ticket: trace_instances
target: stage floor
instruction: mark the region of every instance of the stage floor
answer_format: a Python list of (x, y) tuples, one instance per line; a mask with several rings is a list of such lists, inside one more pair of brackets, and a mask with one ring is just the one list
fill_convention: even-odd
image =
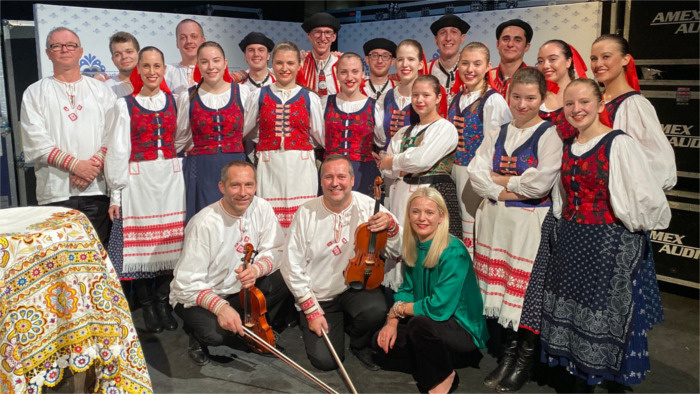
[[(202, 368), (190, 362), (186, 352), (188, 339), (182, 330), (152, 334), (142, 332), (144, 326), (141, 311), (137, 309), (134, 314), (134, 324), (140, 331), (141, 342), (148, 365), (154, 391), (160, 393), (247, 393), (270, 392), (301, 393), (322, 392), (319, 387), (277, 358), (270, 358), (225, 347), (209, 348), (214, 360)], [(699, 378), (699, 331), (698, 300), (663, 292), (662, 296), (665, 313), (665, 322), (655, 327), (649, 335), (651, 362), (651, 371), (643, 384), (631, 388), (634, 393), (700, 393)], [(367, 371), (350, 352), (346, 351), (345, 367), (359, 393), (416, 393), (417, 389), (411, 375), (403, 372), (381, 370), (376, 372)], [(287, 355), (339, 392), (349, 392), (339, 372), (320, 372), (311, 367), (304, 353), (299, 327), (286, 329), (281, 335), (279, 342)], [(496, 359), (482, 351), (483, 355), (478, 367), (465, 367), (458, 369), (460, 378), (459, 393), (488, 392), (482, 381), (486, 374), (496, 366)], [(547, 393), (565, 391), (565, 382), (561, 374), (540, 364), (537, 369), (537, 379), (528, 383), (520, 392)], [(46, 392), (74, 392), (73, 377), (67, 377), (60, 385), (52, 389), (47, 387)], [(596, 387), (595, 392), (619, 392), (620, 387)]]

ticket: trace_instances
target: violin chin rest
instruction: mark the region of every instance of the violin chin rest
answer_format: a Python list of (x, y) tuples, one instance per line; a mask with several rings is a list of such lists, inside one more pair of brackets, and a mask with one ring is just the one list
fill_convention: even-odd
[(356, 290), (362, 290), (364, 287), (362, 282), (358, 281), (355, 281), (348, 283), (351, 289)]

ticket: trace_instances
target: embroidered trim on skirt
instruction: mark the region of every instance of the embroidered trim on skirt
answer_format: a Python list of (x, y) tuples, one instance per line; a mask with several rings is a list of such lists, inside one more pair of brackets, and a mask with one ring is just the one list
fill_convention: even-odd
[(557, 243), (545, 282), (542, 325), (541, 329), (542, 359), (552, 365), (563, 365), (576, 375), (587, 380), (589, 384), (596, 384), (604, 380), (613, 380), (625, 385), (640, 383), (649, 367), (646, 327), (650, 324), (642, 310), (645, 306), (643, 273), (642, 263), (645, 240), (644, 233), (630, 233), (625, 227), (617, 223), (596, 225), (579, 224), (561, 219), (557, 226)]

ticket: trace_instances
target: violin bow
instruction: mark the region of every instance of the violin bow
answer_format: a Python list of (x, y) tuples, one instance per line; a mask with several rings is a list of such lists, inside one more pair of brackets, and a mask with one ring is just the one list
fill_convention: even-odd
[(323, 336), (326, 343), (328, 347), (330, 352), (338, 365), (339, 369), (340, 369), (341, 373), (348, 384), (351, 390), (352, 394), (358, 394), (352, 382), (335, 350), (325, 331), (322, 329)]
[(244, 333), (261, 346), (263, 346), (282, 360), (318, 385), (330, 394), (339, 394), (339, 393), (302, 367), (274, 347), (269, 345), (266, 341), (261, 338), (248, 328), (244, 326), (242, 326)]

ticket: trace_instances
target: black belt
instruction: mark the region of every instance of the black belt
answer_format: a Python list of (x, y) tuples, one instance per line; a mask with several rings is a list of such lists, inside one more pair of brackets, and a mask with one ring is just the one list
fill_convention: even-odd
[(407, 176), (403, 177), (403, 181), (408, 184), (425, 184), (448, 183), (454, 183), (450, 175), (443, 174), (439, 174), (435, 175), (419, 176), (418, 177), (412, 176)]

